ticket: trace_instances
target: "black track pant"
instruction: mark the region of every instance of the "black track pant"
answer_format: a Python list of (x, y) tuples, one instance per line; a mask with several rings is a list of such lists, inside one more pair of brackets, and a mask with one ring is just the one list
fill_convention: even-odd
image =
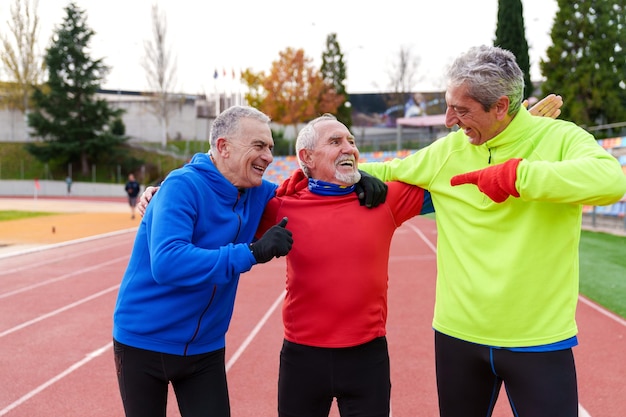
[(436, 370), (440, 412), (441, 417), (490, 417), (503, 381), (515, 417), (578, 417), (578, 401), (576, 373), (572, 349), (546, 352), (517, 352), (470, 343), (435, 332)]
[(280, 357), (280, 365), (278, 389), (279, 417), (328, 417), (333, 398), (337, 398), (338, 408), (342, 417), (388, 417), (391, 385), (387, 342), (384, 336), (362, 345), (346, 348), (322, 348), (306, 346), (284, 341)]
[(127, 417), (166, 417), (168, 390), (168, 382), (172, 384), (182, 417), (230, 417), (230, 410), (225, 368), (225, 349), (205, 354), (182, 356), (161, 353), (135, 348), (114, 341), (115, 362), (121, 397)]

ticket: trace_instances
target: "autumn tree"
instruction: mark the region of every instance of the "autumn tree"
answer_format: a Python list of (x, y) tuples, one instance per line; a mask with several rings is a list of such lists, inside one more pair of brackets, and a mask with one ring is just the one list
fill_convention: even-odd
[(574, 1), (558, 0), (559, 8), (551, 31), (552, 45), (547, 49), (546, 60), (539, 63), (546, 80), (542, 86), (543, 93), (558, 92), (563, 98), (565, 104), (562, 109), (562, 117), (584, 126), (602, 125), (626, 121), (626, 3), (622, 0), (580, 0)]
[(343, 101), (336, 111), (336, 117), (350, 129), (352, 125), (352, 110), (349, 101), (349, 95), (346, 90), (345, 84), (347, 68), (344, 60), (344, 56), (335, 33), (332, 33), (327, 36), (326, 43), (326, 49), (322, 55), (322, 60), (321, 73), (323, 78), (327, 85), (332, 86), (336, 94), (343, 97)]
[(246, 102), (251, 106), (260, 109), (263, 101), (267, 93), (263, 89), (263, 81), (265, 77), (264, 72), (256, 72), (249, 68), (241, 71), (241, 81), (247, 86), (248, 90), (244, 95)]
[(43, 78), (44, 71), (43, 60), (38, 56), (37, 43), (39, 28), (39, 18), (37, 14), (38, 0), (15, 0), (10, 9), (11, 13), (11, 20), (7, 22), (8, 35), (4, 33), (0, 36), (2, 47), (0, 51), (0, 60), (9, 78), (8, 82), (3, 85), (3, 99), (1, 104), (12, 110), (18, 110), (23, 113), (27, 113), (30, 106), (29, 102), (34, 86), (40, 84)]
[[(250, 70), (244, 71), (242, 78), (251, 90), (246, 96), (251, 105), (258, 103), (258, 108), (271, 117), (274, 122), (289, 126), (293, 126), (294, 132), (298, 132), (298, 124), (305, 123), (323, 113), (330, 113), (335, 114), (339, 105), (343, 102), (344, 98), (336, 93), (331, 85), (326, 84), (320, 72), (313, 64), (311, 58), (306, 57), (302, 49), (287, 48), (279, 54), (279, 59), (273, 62), (269, 74), (255, 73)], [(291, 143), (289, 154), (293, 154), (293, 143)]]
[(521, 0), (499, 0), (498, 5), (498, 15), (495, 40), (494, 45), (510, 51), (515, 55), (517, 63), (524, 74), (525, 89), (524, 90), (524, 98), (531, 96), (534, 90), (530, 75), (530, 64), (527, 39), (526, 38), (522, 4)]
[(100, 59), (92, 59), (88, 54), (90, 42), (95, 32), (87, 26), (85, 12), (77, 7), (73, 1), (64, 9), (66, 15), (61, 25), (57, 27), (53, 36), (51, 46), (46, 50), (45, 59), (48, 77), (47, 86), (35, 88), (33, 96), (34, 108), (28, 116), (28, 125), (42, 141), (26, 144), (26, 149), (40, 161), (62, 164), (78, 162), (84, 177), (89, 174), (91, 164), (114, 157), (118, 148), (127, 138), (120, 134), (120, 120), (123, 110), (111, 108), (106, 100), (96, 98), (96, 93), (109, 69)]
[(167, 23), (165, 14), (159, 11), (158, 4), (152, 5), (152, 29), (153, 39), (144, 43), (145, 56), (143, 57), (142, 65), (146, 72), (147, 80), (151, 90), (151, 96), (150, 111), (159, 121), (162, 130), (161, 143), (162, 147), (165, 147), (167, 143), (170, 119), (172, 113), (176, 108), (179, 103), (177, 96), (172, 93), (176, 80), (176, 64), (169, 48), (166, 43), (167, 27)]

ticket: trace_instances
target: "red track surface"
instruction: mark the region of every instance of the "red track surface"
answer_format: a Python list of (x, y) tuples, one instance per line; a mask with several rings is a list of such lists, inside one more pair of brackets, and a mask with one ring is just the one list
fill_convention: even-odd
[[(0, 416), (23, 417), (53, 416), (110, 417), (123, 415), (114, 369), (111, 345), (111, 317), (118, 286), (131, 250), (134, 234), (129, 232), (21, 255), (0, 258)], [(392, 415), (399, 417), (437, 416), (431, 321), (434, 297), (436, 233), (433, 220), (418, 217), (401, 227), (394, 238), (390, 267), (388, 336), (392, 369)], [(280, 308), (285, 281), (283, 260), (276, 260), (257, 267), (242, 277), (233, 320), (227, 339), (227, 365), (233, 417), (275, 416), (278, 358), (282, 340)], [(626, 322), (584, 301), (580, 303), (578, 315), (580, 346), (574, 349), (579, 375), (580, 401), (584, 409), (580, 416), (607, 417), (622, 417), (626, 415)], [(495, 417), (511, 416), (505, 396), (501, 395)], [(167, 416), (179, 416), (173, 395)], [(333, 406), (332, 416), (339, 415)]]

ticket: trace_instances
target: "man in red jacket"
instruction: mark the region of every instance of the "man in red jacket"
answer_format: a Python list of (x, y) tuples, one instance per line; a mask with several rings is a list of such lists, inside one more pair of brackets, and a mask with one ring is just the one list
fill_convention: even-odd
[[(296, 143), (296, 152), (302, 169), (284, 183), (267, 205), (258, 232), (260, 236), (276, 218), (288, 217), (294, 241), (292, 250), (287, 257), (287, 292), (283, 307), (284, 341), (280, 356), (278, 399), (279, 416), (317, 416), (328, 415), (333, 398), (337, 398), (340, 415), (388, 417), (390, 405), (390, 372), (386, 336), (388, 265), (390, 246), (394, 231), (405, 221), (418, 214), (433, 211), (429, 194), (420, 188), (397, 182), (389, 183), (386, 201), (377, 207), (368, 209), (361, 206), (353, 190), (360, 177), (358, 169), (359, 152), (352, 133), (332, 115), (324, 115), (312, 121), (299, 133)], [(306, 181), (306, 187), (297, 191), (291, 187), (301, 186)]]
[[(284, 341), (280, 356), (278, 403), (280, 417), (327, 416), (334, 397), (342, 416), (388, 417), (390, 409), (390, 375), (386, 333), (388, 268), (391, 240), (396, 229), (404, 222), (414, 216), (434, 211), (429, 192), (417, 187), (398, 182), (389, 182), (386, 201), (375, 208), (365, 209), (359, 205), (353, 189), (361, 174), (358, 170), (359, 153), (352, 133), (332, 115), (324, 115), (308, 123), (300, 132), (296, 141), (296, 152), (301, 169), (279, 187), (276, 197), (268, 201), (257, 235), (261, 234), (283, 217), (288, 217), (294, 241), (291, 252), (287, 255), (287, 290), (283, 308)], [(535, 114), (556, 118), (562, 102), (559, 96), (549, 96), (534, 109)]]

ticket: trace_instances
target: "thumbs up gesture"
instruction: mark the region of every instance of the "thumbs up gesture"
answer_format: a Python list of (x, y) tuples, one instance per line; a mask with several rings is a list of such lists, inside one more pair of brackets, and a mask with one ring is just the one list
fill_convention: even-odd
[(250, 249), (258, 264), (259, 263), (265, 263), (276, 257), (286, 256), (291, 249), (293, 242), (292, 233), (285, 227), (288, 221), (289, 220), (285, 217), (276, 225), (267, 230), (260, 239), (250, 245)]

